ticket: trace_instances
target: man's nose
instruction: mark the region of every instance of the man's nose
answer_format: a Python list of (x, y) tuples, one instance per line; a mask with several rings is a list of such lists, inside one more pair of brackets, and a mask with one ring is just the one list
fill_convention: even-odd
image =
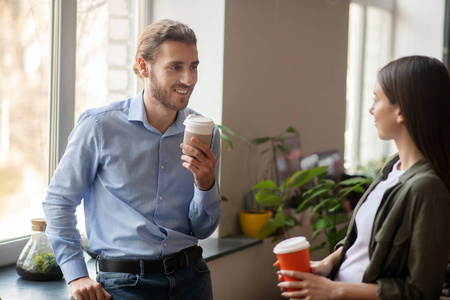
[(192, 70), (186, 70), (183, 74), (181, 79), (181, 83), (187, 86), (191, 86), (195, 83), (196, 79), (196, 77)]

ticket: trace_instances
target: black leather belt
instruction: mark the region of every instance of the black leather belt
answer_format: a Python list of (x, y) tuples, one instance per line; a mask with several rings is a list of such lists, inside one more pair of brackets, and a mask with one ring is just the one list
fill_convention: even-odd
[(98, 266), (100, 271), (105, 272), (113, 272), (139, 274), (150, 273), (161, 273), (170, 274), (180, 269), (185, 267), (201, 257), (203, 251), (200, 246), (193, 246), (177, 253), (158, 260), (113, 260), (102, 258), (98, 258)]

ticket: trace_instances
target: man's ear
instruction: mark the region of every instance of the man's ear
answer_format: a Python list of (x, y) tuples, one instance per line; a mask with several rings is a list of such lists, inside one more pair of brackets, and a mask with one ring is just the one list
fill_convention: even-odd
[(142, 77), (147, 78), (145, 77), (149, 77), (150, 67), (150, 63), (147, 62), (141, 57), (138, 58), (138, 63), (139, 71)]

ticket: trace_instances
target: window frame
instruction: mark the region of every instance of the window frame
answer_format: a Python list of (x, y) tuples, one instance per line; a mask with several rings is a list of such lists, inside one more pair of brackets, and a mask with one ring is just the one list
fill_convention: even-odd
[[(51, 46), (50, 81), (48, 107), (48, 156), (47, 183), (49, 184), (53, 176), (55, 169), (63, 155), (66, 148), (68, 138), (74, 126), (75, 114), (76, 46), (77, 24), (77, 1), (69, 1), (57, 0), (51, 2)], [(31, 236), (26, 236), (0, 242), (0, 267), (14, 264), (17, 260), (22, 250)], [(139, 19), (137, 23), (139, 33), (146, 25), (151, 23), (151, 13), (150, 15), (151, 0), (139, 0), (136, 13)], [(140, 80), (137, 86), (138, 90), (144, 88)]]
[[(390, 37), (390, 54), (392, 58), (394, 44), (395, 32), (394, 28), (395, 20), (395, 0), (351, 0), (351, 2), (360, 5), (363, 10), (361, 18), (363, 24), (360, 32), (359, 33), (359, 40), (360, 42), (356, 48), (358, 48), (355, 61), (357, 61), (354, 66), (355, 78), (354, 90), (349, 91), (349, 85), (347, 81), (347, 93), (351, 93), (349, 97), (359, 100), (350, 104), (357, 115), (354, 117), (353, 122), (349, 125), (352, 129), (350, 133), (351, 137), (345, 137), (351, 139), (352, 143), (349, 147), (346, 140), (346, 150), (345, 157), (346, 163), (345, 167), (352, 172), (357, 172), (359, 162), (361, 158), (362, 121), (362, 114), (366, 112), (363, 109), (363, 108), (365, 73), (365, 63), (367, 51), (366, 46), (367, 37), (366, 33), (367, 27), (367, 12), (369, 7), (385, 10), (391, 13), (392, 17), (392, 25)], [(390, 145), (386, 143), (383, 147), (383, 155), (386, 156), (390, 151)], [(346, 126), (346, 135), (347, 133), (347, 125)], [(346, 110), (349, 110), (348, 105)]]
[(387, 10), (393, 12), (394, 12), (395, 6), (395, 1), (393, 0), (351, 0), (352, 3), (356, 3), (361, 5), (365, 7), (370, 6), (378, 8)]
[[(75, 63), (76, 31), (77, 1), (67, 1), (59, 0), (57, 1), (51, 1), (51, 44), (50, 81), (48, 107), (48, 156), (47, 183), (49, 183), (53, 175), (55, 169), (64, 152), (69, 134), (73, 127), (74, 121), (75, 79)], [(0, 243), (0, 267), (12, 264), (17, 260), (21, 251), (29, 240), (30, 236), (26, 236), (10, 240)]]
[(445, 64), (447, 68), (450, 68), (450, 0), (445, 0), (445, 7), (444, 28), (444, 38), (443, 59), (443, 63)]

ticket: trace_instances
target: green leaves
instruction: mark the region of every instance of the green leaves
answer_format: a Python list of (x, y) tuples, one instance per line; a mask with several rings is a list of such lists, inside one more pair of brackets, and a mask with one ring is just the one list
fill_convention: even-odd
[(276, 183), (270, 180), (266, 180), (266, 181), (261, 182), (252, 187), (251, 190), (258, 189), (266, 188), (267, 189), (277, 189)]
[(342, 186), (346, 186), (345, 187), (340, 189), (341, 197), (344, 197), (343, 198), (349, 194), (349, 193), (354, 192), (361, 193), (361, 194), (365, 192), (365, 187), (363, 187), (371, 181), (371, 179), (360, 177), (354, 177), (356, 178), (351, 178), (340, 182), (338, 185)]
[(30, 265), (33, 266), (33, 270), (40, 273), (46, 274), (50, 272), (56, 267), (58, 267), (55, 256), (52, 251), (48, 248), (46, 252), (44, 248), (39, 248), (39, 250), (32, 254), (31, 261)]
[[(314, 178), (325, 173), (327, 168), (328, 167), (319, 167), (311, 169), (304, 170), (297, 172), (293, 175), (285, 180), (282, 185), (278, 187), (273, 181), (269, 180), (264, 181), (257, 184), (250, 189), (252, 190), (259, 189), (258, 193), (256, 194), (255, 199), (261, 204), (265, 206), (283, 206), (285, 201), (291, 194), (292, 190), (296, 189), (304, 185), (310, 181)], [(326, 192), (326, 190), (321, 190), (322, 193)]]
[(261, 145), (270, 142), (272, 143), (269, 147), (261, 151), (260, 155), (262, 155), (271, 150), (273, 145), (282, 153), (286, 152), (285, 151), (284, 142), (284, 136), (287, 134), (298, 134), (297, 130), (291, 126), (287, 128), (287, 129), (277, 136), (260, 137), (253, 140), (251, 141), (256, 145)]
[(277, 214), (265, 224), (261, 229), (258, 235), (261, 238), (274, 234), (280, 228), (286, 233), (288, 229), (297, 225), (297, 220), (291, 216), (285, 214), (284, 209), (295, 191), (297, 206), (295, 212), (297, 214), (305, 211), (311, 207), (311, 216), (316, 216), (316, 220), (313, 225), (312, 243), (321, 233), (325, 235), (326, 241), (317, 246), (312, 247), (310, 251), (315, 251), (320, 249), (332, 252), (336, 244), (346, 236), (348, 225), (350, 218), (344, 207), (345, 198), (350, 192), (363, 193), (365, 189), (365, 185), (369, 183), (370, 179), (359, 177), (353, 178), (336, 183), (334, 180), (326, 179), (327, 167), (318, 167), (310, 169), (299, 171), (286, 180), (278, 187), (272, 180), (260, 182), (251, 188), (258, 191), (254, 198), (262, 205), (272, 207), (277, 206)]
[(294, 127), (290, 126), (286, 131), (288, 133), (298, 134), (298, 132)]
[(289, 178), (288, 178), (278, 187), (274, 181), (268, 180), (261, 182), (252, 187), (251, 190), (258, 190), (255, 196), (255, 200), (262, 205), (266, 207), (277, 207), (277, 214), (265, 224), (262, 227), (258, 235), (259, 238), (266, 237), (274, 233), (277, 229), (281, 228), (285, 232), (290, 228), (296, 226), (299, 222), (294, 218), (287, 215), (282, 211), (288, 199), (292, 194), (293, 190), (298, 189), (315, 178), (326, 173), (326, 167), (320, 167), (306, 170), (304, 170), (297, 172)]
[(265, 206), (277, 206), (281, 205), (281, 199), (277, 194), (275, 191), (265, 188), (267, 189), (262, 189), (255, 195), (255, 199), (261, 204)]
[(223, 125), (216, 124), (219, 129), (221, 130), (220, 137), (220, 138), (228, 144), (229, 148), (229, 150), (233, 150), (233, 145), (228, 135), (229, 134), (244, 141), (247, 141), (248, 143), (248, 140), (235, 132), (229, 128), (227, 126)]
[(268, 236), (269, 236), (276, 231), (278, 227), (276, 225), (273, 220), (274, 219), (270, 219), (269, 221), (264, 224), (263, 225), (259, 231), (257, 235), (258, 240), (259, 239), (262, 239)]
[(228, 144), (230, 152), (232, 149), (233, 151), (233, 145), (229, 137), (227, 137), (229, 136), (223, 133), (220, 133), (220, 138)]
[(280, 228), (290, 228), (295, 226), (298, 225), (298, 221), (294, 218), (290, 216), (286, 216), (282, 211), (278, 211), (275, 217), (271, 219), (263, 225), (258, 233), (257, 238), (261, 239), (270, 236)]
[[(334, 250), (335, 245), (346, 236), (348, 225), (350, 218), (346, 213), (340, 213), (338, 214), (325, 214), (319, 217), (314, 224), (313, 229), (313, 240), (322, 232), (326, 235), (328, 244), (328, 250), (331, 254)], [(326, 243), (314, 250), (315, 251), (326, 247)], [(313, 249), (310, 250), (313, 252)]]
[(285, 225), (285, 215), (281, 211), (276, 214), (274, 220), (273, 218), (274, 222), (274, 223), (277, 227), (281, 227)]
[[(336, 244), (345, 237), (350, 219), (344, 204), (347, 196), (351, 193), (364, 193), (366, 185), (372, 180), (361, 177), (355, 177), (337, 183), (333, 180), (326, 178), (328, 166), (321, 166), (297, 172), (280, 184), (271, 180), (263, 181), (253, 186), (250, 190), (256, 190), (255, 199), (258, 203), (277, 213), (262, 226), (258, 234), (258, 238), (264, 238), (273, 234), (276, 239), (282, 236), (281, 231), (287, 236), (290, 228), (298, 225), (297, 219), (289, 214), (285, 206), (295, 207), (295, 215), (311, 209), (311, 215), (315, 221), (313, 225), (312, 242), (322, 233), (327, 241), (311, 247), (311, 252), (321, 249), (325, 251), (326, 247), (331, 253)], [(278, 150), (283, 154), (285, 150), (285, 140), (288, 134), (299, 134), (295, 128), (290, 127), (277, 136), (260, 137), (251, 141), (254, 145), (269, 144), (261, 153)]]
[(274, 138), (268, 137), (264, 137), (262, 138), (258, 138), (253, 140), (254, 143), (258, 145), (261, 144), (265, 143), (273, 139)]
[(300, 171), (296, 173), (291, 177), (286, 180), (287, 185), (291, 184), (290, 185), (290, 189), (294, 189), (304, 185), (315, 177), (323, 174), (327, 172), (327, 168), (328, 167), (325, 166), (321, 167), (317, 167), (312, 169), (304, 170)]

